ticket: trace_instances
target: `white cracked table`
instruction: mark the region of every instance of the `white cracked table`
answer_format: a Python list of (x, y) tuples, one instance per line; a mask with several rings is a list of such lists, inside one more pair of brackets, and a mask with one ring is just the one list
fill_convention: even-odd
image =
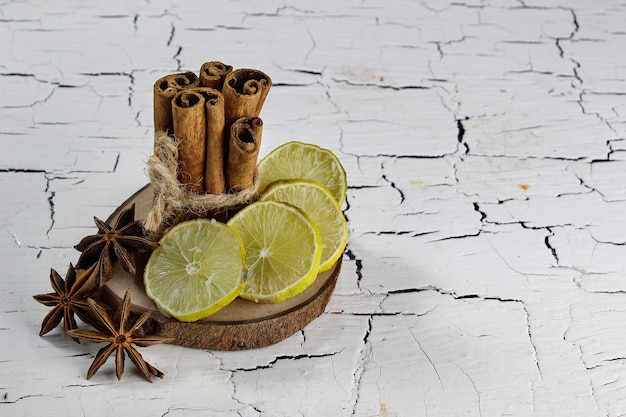
[[(221, 416), (626, 416), (626, 57), (625, 4), (616, 0), (388, 1), (219, 1), (176, 4), (165, 1), (7, 1), (0, 1), (0, 189), (1, 195), (0, 414), (8, 416), (52, 415)], [(140, 349), (146, 359), (165, 373), (165, 378), (148, 385), (129, 363), (120, 383), (115, 378), (112, 358), (89, 382), (84, 375), (100, 345), (71, 342), (58, 328), (40, 339), (37, 332), (48, 309), (31, 298), (48, 290), (50, 267), (62, 272), (78, 257), (73, 245), (95, 230), (92, 217), (106, 218), (124, 199), (148, 182), (143, 167), (152, 150), (152, 83), (162, 75), (179, 70), (195, 70), (208, 59), (264, 70), (275, 82), (261, 114), (265, 124), (261, 155), (288, 140), (299, 139), (334, 150), (346, 167), (350, 187), (345, 208), (351, 234), (337, 288), (324, 314), (291, 338), (267, 348), (240, 352), (211, 351), (161, 345)]]

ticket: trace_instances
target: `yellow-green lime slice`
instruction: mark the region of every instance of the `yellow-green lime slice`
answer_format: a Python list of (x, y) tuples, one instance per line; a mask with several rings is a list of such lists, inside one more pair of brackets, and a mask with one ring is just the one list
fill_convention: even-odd
[(322, 241), (322, 255), (320, 263), (320, 272), (329, 270), (343, 253), (347, 242), (348, 230), (345, 218), (337, 202), (327, 188), (311, 180), (276, 181), (266, 189), (265, 193), (261, 195), (260, 200), (265, 201), (270, 200), (288, 203), (302, 209), (319, 229)]
[(347, 191), (347, 183), (345, 170), (336, 155), (331, 151), (313, 144), (309, 144), (296, 141), (290, 141), (274, 149), (261, 160), (258, 165), (259, 185), (260, 192), (264, 191), (268, 185), (277, 180), (310, 179), (327, 187), (337, 202), (341, 205), (345, 199)]
[(304, 291), (315, 279), (319, 271), (320, 259), (322, 254), (320, 234), (316, 227), (300, 209), (286, 204), (272, 201), (255, 202), (244, 208), (229, 220), (228, 224), (236, 230), (244, 242), (246, 262), (249, 266), (246, 283), (239, 296), (257, 302), (266, 302), (275, 303), (283, 301)]
[(243, 242), (237, 233), (230, 227), (214, 220), (196, 219), (177, 224), (164, 234), (159, 243), (159, 247), (152, 252), (144, 271), (144, 281), (146, 293), (155, 303), (161, 311), (181, 321), (195, 321), (216, 312), (231, 302), (240, 292), (243, 287), (246, 268)]

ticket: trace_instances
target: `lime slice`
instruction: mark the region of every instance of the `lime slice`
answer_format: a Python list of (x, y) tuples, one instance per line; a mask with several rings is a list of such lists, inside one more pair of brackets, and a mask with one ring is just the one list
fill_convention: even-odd
[(144, 281), (146, 293), (155, 303), (161, 311), (181, 321), (195, 321), (214, 313), (230, 303), (239, 294), (244, 284), (243, 278), (246, 270), (243, 243), (238, 234), (228, 226), (214, 220), (197, 219), (177, 224), (164, 234), (159, 243), (159, 247), (152, 252), (144, 271)]
[(271, 200), (287, 203), (302, 209), (319, 229), (322, 241), (322, 254), (320, 264), (320, 273), (329, 270), (343, 253), (347, 242), (348, 230), (345, 218), (339, 206), (327, 188), (311, 180), (295, 180), (293, 181), (278, 181), (269, 186), (260, 198), (261, 201)]
[(258, 169), (260, 192), (263, 192), (268, 185), (277, 180), (309, 179), (317, 182), (328, 188), (336, 201), (341, 205), (345, 199), (347, 190), (347, 183), (345, 170), (336, 155), (329, 150), (312, 144), (308, 144), (292, 140), (276, 148), (268, 154), (259, 162)]
[(272, 201), (255, 202), (242, 210), (227, 222), (239, 233), (244, 243), (246, 260), (249, 267), (246, 283), (240, 295), (243, 298), (258, 302), (278, 303), (296, 295), (305, 290), (317, 277), (322, 252), (320, 234), (316, 227), (302, 211), (292, 206)]

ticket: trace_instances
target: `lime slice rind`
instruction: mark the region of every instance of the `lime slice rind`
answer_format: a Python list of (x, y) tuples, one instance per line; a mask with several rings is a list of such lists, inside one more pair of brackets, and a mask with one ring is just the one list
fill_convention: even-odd
[(259, 191), (262, 192), (272, 183), (279, 180), (286, 180), (309, 179), (326, 186), (339, 204), (344, 202), (347, 192), (347, 183), (345, 170), (338, 158), (332, 151), (315, 145), (296, 141), (292, 141), (283, 144), (268, 153), (258, 164), (259, 186)]
[(153, 251), (144, 270), (144, 284), (147, 295), (163, 313), (182, 321), (196, 321), (218, 311), (237, 297), (244, 285), (243, 279), (246, 271), (243, 243), (236, 232), (227, 225), (203, 218), (180, 223), (173, 227), (161, 238), (159, 247)]
[(235, 215), (228, 223), (240, 234), (245, 246), (246, 262), (249, 266), (246, 283), (240, 294), (242, 298), (257, 302), (266, 302), (277, 303), (303, 292), (317, 277), (321, 255), (321, 238), (316, 227), (302, 211), (287, 204), (270, 201), (252, 203)]
[(322, 240), (322, 256), (320, 266), (320, 272), (329, 271), (343, 253), (348, 240), (348, 230), (346, 220), (341, 209), (327, 188), (322, 185), (311, 180), (291, 180), (289, 181), (278, 181), (271, 184), (260, 198), (261, 202), (269, 200), (283, 202), (296, 206), (305, 212), (319, 229)]

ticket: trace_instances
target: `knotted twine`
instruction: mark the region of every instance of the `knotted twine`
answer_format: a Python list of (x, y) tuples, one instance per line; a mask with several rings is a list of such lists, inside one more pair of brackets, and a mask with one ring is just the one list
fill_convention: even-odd
[(196, 194), (188, 191), (177, 179), (178, 157), (178, 146), (179, 142), (176, 138), (168, 136), (165, 132), (159, 132), (155, 134), (154, 147), (154, 153), (147, 162), (148, 175), (154, 190), (153, 206), (144, 221), (144, 228), (158, 237), (169, 227), (185, 219), (186, 215), (191, 213), (201, 215), (212, 209), (224, 209), (228, 207), (239, 206), (253, 201), (257, 198), (259, 185), (258, 177), (255, 173), (253, 182), (250, 186), (236, 193), (212, 194)]

